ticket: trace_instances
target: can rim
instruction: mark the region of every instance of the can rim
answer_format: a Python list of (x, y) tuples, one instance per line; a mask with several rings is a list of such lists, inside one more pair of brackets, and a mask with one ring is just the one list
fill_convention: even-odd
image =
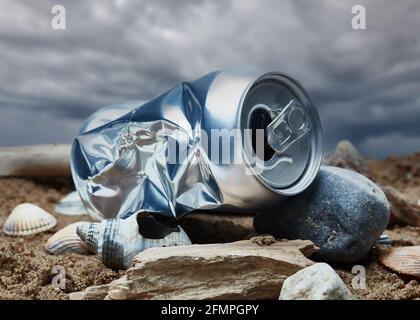
[(277, 188), (269, 184), (257, 173), (250, 163), (248, 156), (243, 147), (242, 156), (243, 158), (248, 170), (250, 170), (258, 182), (266, 188), (278, 194), (288, 196), (297, 194), (305, 190), (314, 180), (320, 168), (323, 156), (323, 133), (321, 121), (315, 105), (301, 85), (293, 78), (287, 74), (280, 72), (268, 72), (259, 75), (255, 80), (251, 81), (243, 93), (239, 103), (239, 109), (237, 115), (237, 122), (242, 130), (244, 129), (241, 124), (240, 118), (242, 114), (242, 110), (250, 89), (257, 83), (263, 80), (270, 79), (274, 79), (278, 80), (286, 86), (308, 109), (311, 118), (317, 128), (314, 135), (310, 140), (311, 145), (311, 149), (307, 163), (301, 175), (291, 184), (285, 187), (281, 187)]

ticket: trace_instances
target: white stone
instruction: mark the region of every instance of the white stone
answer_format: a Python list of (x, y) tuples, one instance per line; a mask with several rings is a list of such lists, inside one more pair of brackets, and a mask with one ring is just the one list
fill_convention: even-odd
[(318, 263), (308, 267), (304, 268), (286, 279), (283, 285), (280, 295), (279, 300), (352, 300), (353, 298), (351, 293), (342, 280), (332, 268), (327, 263)]

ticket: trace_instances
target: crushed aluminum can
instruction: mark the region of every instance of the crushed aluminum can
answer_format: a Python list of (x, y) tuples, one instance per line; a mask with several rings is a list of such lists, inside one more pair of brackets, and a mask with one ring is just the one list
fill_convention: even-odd
[(112, 218), (125, 218), (137, 213), (146, 212), (177, 219), (194, 210), (222, 210), (226, 212), (254, 213), (265, 209), (305, 190), (316, 177), (322, 158), (322, 129), (318, 113), (305, 92), (297, 82), (285, 74), (275, 72), (265, 73), (248, 69), (211, 72), (198, 80), (182, 83), (163, 94), (147, 102), (137, 101), (101, 109), (86, 120), (73, 144), (71, 161), (73, 178), (78, 192), (90, 215), (97, 220)]

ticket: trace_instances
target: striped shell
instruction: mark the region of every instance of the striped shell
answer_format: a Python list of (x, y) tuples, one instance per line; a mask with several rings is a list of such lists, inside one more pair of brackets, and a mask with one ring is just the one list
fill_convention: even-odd
[(7, 219), (3, 227), (3, 231), (6, 235), (13, 236), (26, 236), (36, 234), (51, 229), (55, 226), (57, 222), (55, 218), (49, 213), (43, 209), (33, 204), (29, 203), (23, 203), (15, 207)]
[(82, 225), (77, 228), (77, 233), (87, 244), (92, 251), (97, 254), (105, 266), (115, 269), (126, 269), (130, 267), (134, 256), (144, 250), (149, 248), (156, 247), (190, 245), (191, 241), (181, 227), (177, 227), (179, 231), (168, 234), (163, 239), (151, 239), (145, 238), (140, 234), (138, 223), (136, 219), (136, 215), (133, 215), (124, 220), (120, 219), (112, 219), (104, 220), (99, 223), (91, 223)]
[(77, 235), (76, 231), (78, 226), (89, 224), (89, 222), (76, 222), (65, 227), (57, 232), (52, 236), (48, 239), (44, 247), (46, 251), (52, 254), (61, 254), (70, 253), (87, 254), (91, 254), (92, 252), (88, 247), (86, 243)]
[(60, 214), (67, 215), (86, 215), (88, 214), (79, 195), (77, 191), (73, 191), (60, 200), (60, 201), (55, 207), (55, 211)]
[(396, 272), (402, 274), (420, 277), (420, 246), (411, 246), (407, 247), (401, 247), (393, 248), (381, 254), (379, 259), (382, 264)]
[(391, 245), (393, 241), (392, 240), (387, 234), (383, 233), (383, 235), (382, 233), (376, 243), (378, 245)]

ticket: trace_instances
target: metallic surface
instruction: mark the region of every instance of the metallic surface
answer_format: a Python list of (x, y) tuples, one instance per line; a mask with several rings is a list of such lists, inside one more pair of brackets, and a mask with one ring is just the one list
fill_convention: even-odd
[[(112, 218), (126, 218), (136, 213), (146, 211), (176, 218), (196, 209), (235, 211), (245, 213), (259, 211), (305, 189), (313, 180), (319, 168), (322, 156), (322, 132), (318, 113), (301, 87), (288, 76), (278, 73), (264, 73), (247, 70), (213, 72), (197, 80), (180, 84), (162, 95), (147, 102), (133, 102), (101, 109), (93, 115), (83, 124), (72, 148), (72, 172), (76, 187), (90, 215), (97, 220)], [(269, 157), (258, 152), (259, 144), (251, 146), (252, 134), (256, 123), (265, 130), (264, 148), (271, 152)], [(243, 139), (226, 139), (220, 132), (240, 131)], [(168, 157), (176, 148), (177, 161), (168, 161)], [(265, 119), (263, 124), (258, 122), (260, 118)]]

